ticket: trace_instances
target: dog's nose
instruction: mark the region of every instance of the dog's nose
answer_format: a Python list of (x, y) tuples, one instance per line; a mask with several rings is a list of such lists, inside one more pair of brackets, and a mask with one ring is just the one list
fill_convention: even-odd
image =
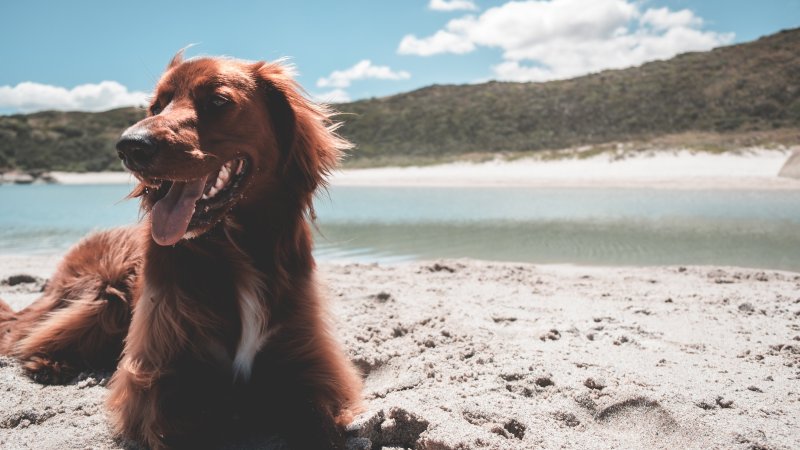
[(154, 143), (148, 136), (138, 133), (124, 133), (116, 144), (117, 154), (127, 168), (135, 171), (144, 169), (148, 162), (152, 159), (156, 152), (156, 147)]

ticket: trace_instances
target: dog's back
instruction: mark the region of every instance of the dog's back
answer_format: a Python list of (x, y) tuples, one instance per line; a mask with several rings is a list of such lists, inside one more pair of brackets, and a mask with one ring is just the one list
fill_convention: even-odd
[(24, 366), (38, 381), (54, 383), (68, 381), (82, 369), (113, 370), (119, 357), (130, 320), (132, 304), (136, 297), (136, 281), (141, 262), (141, 233), (137, 227), (124, 227), (97, 233), (82, 240), (69, 251), (48, 283), (41, 297), (24, 309), (15, 313), (6, 305), (0, 302), (0, 354), (17, 356)]

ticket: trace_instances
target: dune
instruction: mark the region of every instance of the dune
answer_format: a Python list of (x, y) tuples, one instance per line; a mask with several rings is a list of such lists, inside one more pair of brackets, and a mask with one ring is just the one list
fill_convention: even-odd
[[(800, 274), (724, 267), (588, 267), (484, 262), (469, 260), (446, 260), (389, 265), (325, 263), (320, 272), (328, 291), (339, 336), (365, 377), (366, 411), (350, 426), (349, 448), (480, 449), (589, 448), (798, 448), (800, 439)], [(86, 373), (67, 386), (42, 386), (26, 378), (15, 361), (2, 357), (0, 365), (0, 447), (48, 449), (79, 448), (111, 449), (132, 448), (110, 436), (102, 404), (109, 374)], [(11, 256), (0, 259), (0, 295), (18, 308), (35, 298), (56, 257)], [(280, 438), (254, 435), (231, 437), (229, 448), (284, 448)], [(9, 285), (9, 276), (27, 273), (34, 278), (17, 278)]]

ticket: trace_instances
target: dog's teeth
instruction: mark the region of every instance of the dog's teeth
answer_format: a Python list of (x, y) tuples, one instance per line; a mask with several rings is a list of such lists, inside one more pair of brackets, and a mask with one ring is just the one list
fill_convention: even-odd
[(204, 200), (210, 199), (209, 198), (208, 194), (203, 194), (203, 196), (201, 198)]
[(242, 170), (243, 170), (244, 164), (243, 160), (238, 160), (237, 162), (236, 175), (241, 174)]
[(212, 187), (208, 192), (208, 194), (204, 195), (204, 199), (205, 197), (206, 199), (214, 197), (219, 191), (216, 187)]

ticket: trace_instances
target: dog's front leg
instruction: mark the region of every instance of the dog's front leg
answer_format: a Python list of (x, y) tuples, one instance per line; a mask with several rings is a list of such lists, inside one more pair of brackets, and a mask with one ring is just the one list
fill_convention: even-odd
[[(250, 387), (252, 393), (248, 399), (251, 403), (250, 409), (255, 417), (258, 411), (268, 410), (267, 423), (286, 439), (292, 449), (308, 449), (332, 450), (345, 448), (345, 428), (361, 409), (360, 393), (361, 387), (360, 377), (338, 345), (321, 324), (299, 332), (302, 341), (291, 339), (284, 341), (280, 337), (256, 359)], [(299, 342), (314, 342), (314, 346), (301, 347)]]
[(224, 425), (224, 417), (231, 413), (231, 392), (225, 387), (231, 385), (229, 373), (221, 371), (212, 365), (194, 361), (189, 358), (178, 358), (168, 366), (157, 370), (144, 368), (142, 364), (136, 364), (126, 355), (110, 383), (108, 406), (114, 427), (119, 435), (130, 440), (144, 443), (151, 449), (212, 448), (216, 440), (226, 434), (220, 427)]
[(210, 346), (202, 343), (216, 324), (210, 316), (202, 316), (202, 309), (182, 302), (188, 301), (178, 292), (165, 289), (157, 290), (146, 284), (134, 310), (122, 358), (110, 383), (107, 404), (114, 429), (119, 436), (145, 444), (153, 449), (184, 448), (207, 448), (209, 435), (219, 434), (219, 415), (228, 410), (229, 393), (224, 387), (231, 385), (231, 374), (202, 352)]

